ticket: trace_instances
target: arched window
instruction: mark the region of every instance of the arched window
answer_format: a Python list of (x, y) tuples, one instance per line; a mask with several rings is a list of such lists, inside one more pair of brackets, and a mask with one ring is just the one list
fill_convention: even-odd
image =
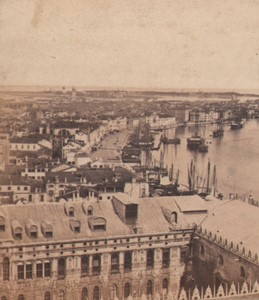
[(98, 286), (95, 286), (93, 292), (93, 300), (100, 300), (100, 291)]
[(60, 258), (58, 261), (58, 277), (65, 277), (66, 273), (66, 260), (64, 258)]
[(152, 295), (153, 293), (153, 284), (151, 280), (148, 280), (147, 283), (147, 295)]
[(240, 269), (240, 275), (243, 279), (246, 275), (245, 270), (243, 266), (241, 266)]
[(130, 283), (125, 283), (124, 288), (124, 298), (128, 298), (131, 294), (131, 287)]
[(111, 300), (115, 299), (117, 295), (117, 289), (118, 291), (117, 286), (118, 285), (114, 284), (110, 287), (110, 298)]
[(149, 249), (148, 251), (147, 249), (146, 264), (147, 268), (149, 268), (149, 269), (154, 267), (154, 249)]
[(202, 244), (200, 244), (200, 254), (203, 256), (205, 253), (204, 245)]
[(3, 261), (3, 280), (9, 280), (10, 271), (9, 268), (10, 270), (10, 265), (9, 258), (4, 258)]
[(74, 217), (74, 208), (73, 207), (69, 207), (69, 209), (68, 213), (69, 217)]
[(18, 300), (25, 300), (25, 298), (23, 294), (21, 294), (18, 296)]
[(58, 300), (65, 300), (65, 292), (62, 290), (60, 290), (58, 294)]
[(177, 223), (178, 219), (177, 213), (176, 212), (172, 212), (171, 217), (171, 222), (173, 223)]
[(166, 278), (164, 278), (162, 283), (162, 287), (163, 293), (166, 293), (167, 295), (168, 291), (168, 279)]
[(7, 300), (7, 297), (6, 296), (2, 296), (1, 299), (2, 300)]
[(81, 295), (81, 300), (87, 300), (88, 298), (88, 292), (87, 288), (84, 287), (82, 290)]
[(218, 259), (217, 261), (219, 265), (223, 266), (224, 265), (224, 261), (222, 255), (220, 255), (219, 254)]
[(87, 210), (87, 214), (88, 216), (92, 216), (93, 214), (93, 207), (92, 206), (88, 206)]
[(51, 296), (50, 292), (45, 292), (44, 299), (45, 300), (51, 300)]

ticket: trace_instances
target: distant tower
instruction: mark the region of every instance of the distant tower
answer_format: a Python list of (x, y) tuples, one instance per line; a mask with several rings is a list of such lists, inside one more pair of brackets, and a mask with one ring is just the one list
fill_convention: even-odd
[(75, 88), (73, 86), (71, 96), (71, 100), (74, 101), (76, 100), (76, 96), (77, 92)]

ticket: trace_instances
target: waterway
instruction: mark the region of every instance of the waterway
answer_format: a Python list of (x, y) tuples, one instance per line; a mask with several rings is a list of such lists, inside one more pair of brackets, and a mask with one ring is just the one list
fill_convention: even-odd
[[(206, 177), (207, 171), (208, 161), (210, 161), (212, 172), (214, 164), (216, 165), (217, 181), (217, 190), (222, 193), (226, 198), (231, 193), (236, 194), (242, 198), (246, 196), (251, 192), (255, 199), (259, 199), (259, 119), (253, 119), (247, 121), (242, 129), (238, 130), (231, 130), (229, 125), (224, 125), (224, 136), (219, 138), (212, 138), (213, 125), (208, 125), (196, 127), (185, 127), (176, 129), (177, 136), (181, 139), (181, 145), (161, 145), (160, 150), (152, 151), (152, 160), (158, 162), (162, 155), (165, 166), (169, 168), (173, 165), (174, 173), (178, 168), (180, 172), (179, 182), (184, 186), (188, 185), (188, 166), (192, 159), (195, 164), (199, 176)], [(209, 148), (208, 153), (202, 153), (191, 151), (187, 149), (187, 138), (193, 135), (196, 132), (205, 138)], [(171, 132), (172, 137), (175, 133)]]

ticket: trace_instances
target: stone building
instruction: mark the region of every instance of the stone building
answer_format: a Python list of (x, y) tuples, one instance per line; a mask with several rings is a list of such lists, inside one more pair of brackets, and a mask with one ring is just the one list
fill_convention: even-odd
[(18, 206), (8, 205), (0, 207), (0, 277), (0, 299), (31, 300), (98, 299), (125, 299), (129, 297), (140, 297), (144, 294), (150, 297), (156, 294), (166, 296), (168, 292), (177, 294), (180, 287), (180, 279), (184, 271), (184, 261), (188, 252), (188, 245), (194, 229), (193, 222), (197, 222), (207, 214), (206, 204), (199, 196), (143, 198), (136, 201), (128, 196), (121, 193), (109, 201), (98, 201), (91, 203), (84, 201), (78, 202), (31, 204)]
[(191, 243), (193, 267), (193, 273), (195, 274), (196, 284), (199, 288), (209, 286), (217, 288), (222, 284), (225, 294), (230, 289), (232, 282), (241, 288), (244, 283), (247, 283), (248, 289), (252, 288), (259, 277), (259, 261), (258, 257), (259, 249), (259, 235), (258, 231), (259, 227), (259, 210), (258, 205), (253, 205), (237, 200), (225, 200), (219, 202), (210, 212), (197, 229)]

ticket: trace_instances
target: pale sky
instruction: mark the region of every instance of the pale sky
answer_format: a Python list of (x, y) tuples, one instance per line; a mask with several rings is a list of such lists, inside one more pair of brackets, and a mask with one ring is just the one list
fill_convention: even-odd
[(259, 90), (259, 0), (203, 0), (199, 1), (153, 0), (0, 0), (0, 85), (56, 85), (83, 86), (91, 88), (154, 88), (179, 89), (183, 88), (200, 89), (206, 88), (217, 89), (242, 89)]

